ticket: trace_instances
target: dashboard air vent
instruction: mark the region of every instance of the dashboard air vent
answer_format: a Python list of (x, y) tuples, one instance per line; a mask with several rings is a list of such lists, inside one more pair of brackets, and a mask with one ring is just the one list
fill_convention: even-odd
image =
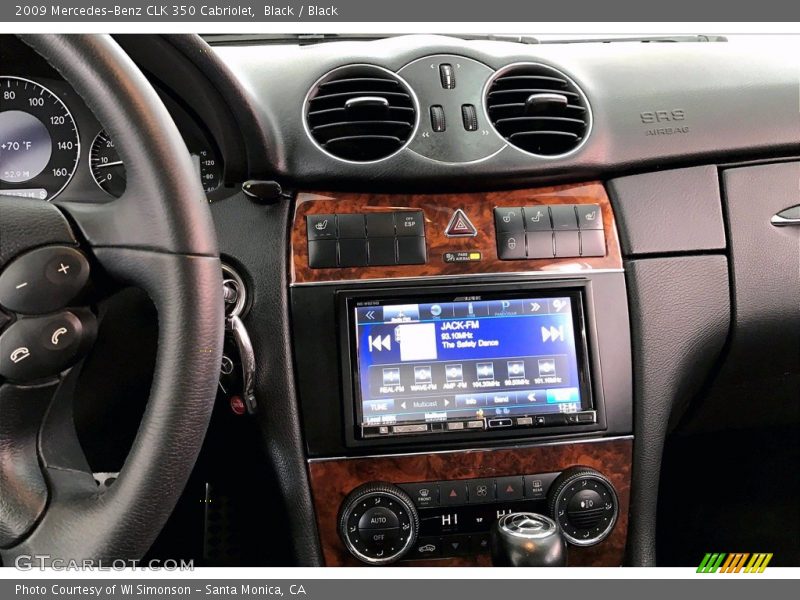
[(533, 64), (519, 64), (507, 68), (494, 78), (487, 91), (486, 106), (489, 117), (497, 132), (511, 144), (532, 154), (551, 157), (568, 153), (579, 147), (587, 137), (590, 126), (590, 113), (585, 96), (573, 81), (561, 72), (545, 65)]
[(336, 69), (322, 78), (308, 94), (305, 109), (305, 115), (309, 133), (321, 148), (335, 157), (349, 161), (366, 162), (384, 159), (401, 149), (409, 139), (415, 128), (417, 113), (412, 93), (396, 75), (380, 67), (369, 65), (354, 65)]

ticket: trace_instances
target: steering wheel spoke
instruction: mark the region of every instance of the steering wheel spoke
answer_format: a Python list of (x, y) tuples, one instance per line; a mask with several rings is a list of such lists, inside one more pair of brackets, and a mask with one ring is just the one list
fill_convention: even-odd
[[(224, 331), (221, 267), (210, 212), (181, 135), (149, 82), (109, 35), (44, 36), (22, 37), (64, 76), (115, 140), (128, 174), (128, 191), (115, 201), (97, 204), (64, 201), (56, 205), (15, 198), (0, 198), (0, 303), (13, 318), (0, 318), (0, 376), (9, 381), (0, 387), (0, 556), (7, 565), (20, 554), (47, 554), (54, 558), (97, 559), (140, 558), (148, 549), (174, 507), (197, 458), (211, 414), (216, 391)], [(32, 294), (25, 303), (25, 288), (36, 281), (46, 288), (61, 266), (68, 273), (82, 272), (77, 264), (67, 264), (66, 255), (77, 252), (86, 258), (94, 285), (107, 276), (114, 282), (146, 291), (158, 313), (158, 346), (150, 394), (138, 431), (115, 483), (98, 488), (79, 444), (72, 416), (72, 400), (80, 367), (69, 368), (86, 352), (95, 330), (94, 315), (80, 305), (88, 301), (78, 293), (56, 300), (43, 293)], [(14, 291), (4, 297), (2, 278), (19, 261), (42, 248), (59, 246), (63, 259), (39, 261), (29, 272), (19, 267), (22, 279), (7, 282)], [(36, 344), (56, 347), (75, 337), (69, 357), (47, 369), (29, 369)]]

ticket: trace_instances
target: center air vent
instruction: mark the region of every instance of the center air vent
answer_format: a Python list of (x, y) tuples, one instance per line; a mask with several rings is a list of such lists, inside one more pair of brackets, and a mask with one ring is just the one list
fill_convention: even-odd
[(511, 144), (535, 155), (553, 157), (568, 153), (578, 148), (585, 140), (589, 133), (591, 117), (587, 101), (583, 93), (572, 80), (562, 73), (548, 66), (536, 64), (519, 64), (507, 68), (499, 72), (489, 86), (486, 98), (486, 106), (489, 117), (496, 130)]
[(319, 146), (332, 155), (342, 159), (360, 162), (376, 161), (388, 157), (403, 147), (412, 135), (416, 124), (417, 112), (412, 93), (395, 74), (380, 67), (369, 65), (354, 65), (336, 69), (322, 78), (309, 93), (305, 108), (305, 115), (309, 133)]

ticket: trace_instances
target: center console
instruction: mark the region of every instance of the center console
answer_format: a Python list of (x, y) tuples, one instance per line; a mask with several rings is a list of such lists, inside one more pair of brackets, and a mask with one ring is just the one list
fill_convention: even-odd
[(591, 184), (466, 195), (378, 195), (305, 193), (298, 196), (292, 233), (291, 301), (297, 382), (318, 528), (326, 564), (489, 564), (489, 531), (498, 518), (510, 512), (538, 513), (553, 520), (568, 543), (567, 564), (616, 565), (623, 560), (629, 496), (632, 437), (631, 364), (626, 290), (614, 217), (602, 184)]

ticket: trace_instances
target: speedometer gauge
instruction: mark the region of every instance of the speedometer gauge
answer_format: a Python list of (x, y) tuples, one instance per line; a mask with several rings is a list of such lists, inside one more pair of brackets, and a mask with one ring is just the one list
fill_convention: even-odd
[(18, 77), (0, 76), (0, 194), (40, 199), (51, 200), (60, 193), (72, 178), (78, 163), (80, 149), (78, 131), (72, 116), (63, 102), (52, 92), (38, 83)]

